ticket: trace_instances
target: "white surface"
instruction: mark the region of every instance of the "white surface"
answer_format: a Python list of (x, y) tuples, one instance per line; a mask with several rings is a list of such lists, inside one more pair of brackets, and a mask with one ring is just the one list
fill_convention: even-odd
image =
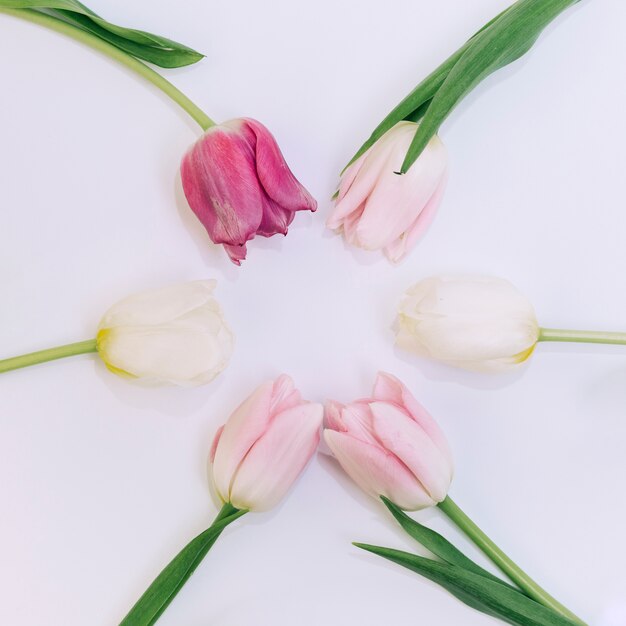
[[(170, 36), (205, 51), (205, 61), (166, 75), (218, 120), (248, 114), (261, 120), (275, 133), (293, 170), (319, 200), (319, 212), (297, 217), (287, 239), (255, 240), (240, 270), (210, 241), (183, 201), (177, 170), (181, 156), (198, 134), (193, 122), (155, 90), (102, 56), (39, 27), (0, 15), (0, 54), (3, 85), (0, 124), (0, 280), (5, 304), (0, 308), (0, 352), (6, 356), (90, 337), (102, 312), (115, 300), (134, 291), (183, 280), (212, 277), (238, 342), (230, 367), (213, 385), (198, 389), (142, 389), (110, 375), (95, 357), (77, 357), (0, 377), (0, 553), (1, 625), (103, 626), (117, 623), (151, 580), (184, 543), (208, 524), (216, 509), (208, 491), (205, 467), (211, 435), (242, 397), (264, 379), (288, 371), (308, 398), (349, 400), (368, 393), (377, 368), (400, 376), (440, 421), (456, 453), (457, 475), (450, 494), (504, 549), (561, 600), (595, 626), (626, 625), (626, 589), (623, 492), (626, 473), (626, 351), (620, 348), (541, 345), (523, 374), (501, 377), (473, 375), (409, 357), (393, 350), (391, 324), (402, 289), (427, 274), (462, 271), (498, 274), (511, 280), (534, 301), (542, 325), (617, 330), (626, 328), (626, 213), (623, 200), (626, 131), (624, 77), (626, 5), (619, 0), (581, 3), (551, 26), (526, 58), (489, 79), (461, 105), (441, 131), (453, 161), (449, 188), (437, 219), (417, 249), (396, 269), (378, 255), (350, 251), (323, 227), (339, 170), (373, 127), (401, 97), (477, 28), (508, 4), (508, 0), (397, 1), (391, 10), (376, 2), (205, 2), (163, 3), (92, 0), (90, 6), (112, 20)], [(163, 625), (378, 625), (382, 623), (488, 625), (498, 622), (471, 610), (432, 583), (352, 548), (352, 539), (414, 549), (377, 504), (359, 493), (326, 458), (316, 458), (290, 497), (274, 512), (248, 516), (227, 531), (159, 622)], [(477, 555), (436, 510), (418, 516)]]

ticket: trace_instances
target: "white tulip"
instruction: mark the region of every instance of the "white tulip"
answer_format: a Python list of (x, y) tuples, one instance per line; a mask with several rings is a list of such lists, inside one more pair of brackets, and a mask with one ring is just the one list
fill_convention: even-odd
[(214, 280), (192, 282), (144, 292), (127, 297), (114, 305), (105, 313), (98, 327), (97, 342), (98, 352), (109, 369), (118, 374), (151, 382), (188, 386), (201, 385), (209, 382), (227, 366), (233, 349), (233, 335), (223, 319), (221, 308), (212, 294), (216, 284)]
[(539, 326), (531, 303), (507, 281), (499, 278), (462, 276), (439, 276), (422, 280), (407, 291), (398, 311), (396, 345), (421, 356), (429, 357), (457, 367), (477, 371), (496, 372), (511, 369), (523, 362), (531, 355), (539, 337)]

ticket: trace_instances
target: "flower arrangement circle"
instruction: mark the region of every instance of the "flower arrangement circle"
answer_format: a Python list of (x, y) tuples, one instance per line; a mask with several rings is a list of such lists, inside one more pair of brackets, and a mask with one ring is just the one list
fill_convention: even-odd
[[(433, 565), (401, 552), (364, 544), (354, 544), (435, 579), (471, 606), (510, 623), (564, 625), (583, 623), (516, 567), (448, 497), (453, 471), (452, 454), (442, 431), (399, 380), (381, 372), (371, 396), (345, 405), (331, 401), (326, 408), (324, 438), (340, 464), (361, 488), (380, 498), (410, 536), (417, 537), (446, 562)], [(416, 89), (379, 126), (344, 171), (329, 226), (341, 231), (349, 242), (367, 249), (382, 250), (392, 262), (404, 258), (431, 220), (443, 195), (447, 173), (447, 154), (437, 134), (440, 125), (456, 105), (482, 78), (525, 53), (544, 26), (577, 0), (521, 0), (488, 24)], [(68, 20), (37, 10), (16, 11), (22, 17), (44, 24), (100, 49), (146, 77), (181, 105), (206, 131), (182, 159), (181, 176), (185, 196), (214, 243), (221, 244), (235, 265), (246, 258), (248, 240), (286, 233), (297, 211), (316, 211), (316, 202), (290, 171), (272, 134), (259, 122), (245, 117), (217, 125), (182, 93), (137, 59), (155, 62), (160, 52), (177, 51), (180, 66), (193, 61), (194, 52), (170, 41), (163, 50), (141, 50), (142, 33), (127, 33), (122, 42), (84, 24), (120, 34), (82, 4)], [(266, 510), (278, 504), (302, 471), (318, 446), (322, 406), (303, 400), (288, 376), (282, 376), (259, 387), (217, 432), (210, 453), (212, 479), (223, 506), (213, 524), (180, 552), (133, 608), (122, 624), (154, 623), (226, 526), (248, 512)], [(97, 350), (109, 369), (124, 376), (148, 381), (195, 385), (207, 383), (226, 366), (232, 350), (232, 336), (211, 293), (214, 283), (206, 281), (172, 289), (138, 294), (117, 303), (103, 316), (96, 339), (0, 362), (0, 372), (46, 360)], [(420, 354), (457, 366), (487, 371), (505, 371), (527, 360), (540, 340), (626, 343), (620, 333), (589, 333), (540, 328), (530, 303), (505, 281), (498, 279), (453, 279), (442, 277), (424, 280), (408, 292), (399, 312), (398, 344)], [(486, 552), (518, 588), (513, 587), (481, 569), (442, 538), (422, 527), (403, 512), (437, 505)], [(517, 20), (522, 26), (511, 35), (507, 34)], [(391, 216), (385, 214), (390, 205), (397, 209)], [(466, 71), (468, 80), (456, 82)]]

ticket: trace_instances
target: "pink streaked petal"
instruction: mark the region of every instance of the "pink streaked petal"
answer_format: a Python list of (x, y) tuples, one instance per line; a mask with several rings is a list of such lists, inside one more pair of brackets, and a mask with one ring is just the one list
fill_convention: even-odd
[(377, 446), (357, 440), (346, 433), (342, 433), (331, 430), (324, 430), (325, 441), (335, 457), (344, 470), (361, 489), (374, 497), (385, 496), (405, 510), (416, 510), (434, 505), (433, 501), (413, 475), (394, 455)]
[(295, 217), (295, 213), (283, 208), (277, 203), (264, 193), (263, 202), (263, 217), (256, 234), (266, 237), (270, 237), (276, 234), (286, 235), (288, 231), (288, 227)]
[(303, 403), (300, 392), (296, 389), (292, 378), (286, 374), (282, 374), (274, 381), (272, 393), (272, 399), (270, 408), (270, 412), (272, 416)]
[(233, 245), (223, 244), (223, 248), (227, 253), (231, 261), (238, 266), (240, 266), (242, 261), (246, 259), (247, 252), (247, 248), (246, 244), (240, 245)]
[(423, 428), (396, 405), (377, 401), (370, 404), (373, 419), (374, 429), (384, 448), (398, 457), (417, 478), (433, 500), (440, 503), (446, 497), (452, 478), (452, 468), (446, 455), (444, 455)]
[(183, 158), (181, 166), (181, 178), (185, 195), (191, 208), (205, 227), (213, 242), (234, 245), (242, 245), (253, 237), (262, 219), (262, 190), (257, 179), (254, 150), (239, 133), (229, 127), (217, 126), (208, 130), (192, 147)]
[(347, 429), (343, 422), (342, 415), (344, 405), (336, 401), (328, 401), (325, 406), (325, 413), (324, 422), (325, 428), (345, 432)]
[(293, 212), (303, 210), (316, 211), (317, 203), (309, 193), (298, 181), (289, 168), (274, 137), (266, 127), (256, 120), (244, 117), (243, 122), (254, 134), (256, 138), (256, 168), (259, 180), (268, 196), (284, 209)]
[(271, 509), (282, 499), (303, 470), (318, 446), (323, 415), (323, 408), (320, 404), (308, 403), (291, 408), (276, 416), (265, 433), (255, 444), (247, 455), (235, 477), (231, 492), (231, 501), (234, 507), (258, 511)]
[(258, 387), (233, 413), (225, 424), (215, 451), (213, 462), (213, 475), (216, 488), (219, 494), (228, 502), (232, 482), (236, 472), (244, 458), (254, 444), (268, 428), (270, 421), (270, 409), (274, 382), (270, 381)]

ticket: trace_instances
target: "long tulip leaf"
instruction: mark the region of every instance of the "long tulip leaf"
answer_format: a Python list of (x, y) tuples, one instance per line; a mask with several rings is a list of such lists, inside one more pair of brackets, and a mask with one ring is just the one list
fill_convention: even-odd
[(60, 20), (74, 24), (125, 51), (135, 57), (162, 67), (179, 67), (192, 64), (202, 59), (204, 55), (178, 42), (144, 31), (122, 27), (107, 21), (76, 0), (0, 0), (0, 7), (11, 9), (26, 9), (44, 12)]
[(437, 532), (424, 526), (410, 517), (394, 503), (382, 495), (381, 499), (405, 532), (435, 555), (450, 565), (455, 565), (500, 584), (508, 587), (513, 590), (523, 593), (520, 589), (511, 585), (478, 565), (464, 554), (450, 542)]
[(527, 52), (533, 45), (545, 27), (563, 11), (580, 0), (519, 0), (487, 28), (480, 32), (462, 49), (463, 53), (450, 70), (439, 87), (423, 117), (407, 153), (400, 172), (405, 173), (417, 159), (439, 127), (459, 102), (483, 80), (492, 73), (516, 60)]
[(355, 543), (357, 547), (375, 554), (420, 574), (445, 588), (463, 602), (475, 609), (517, 626), (575, 626), (575, 623), (555, 611), (540, 604), (515, 590), (455, 565), (438, 562), (406, 552), (367, 544)]
[(427, 109), (433, 97), (441, 86), (449, 73), (477, 35), (501, 18), (512, 7), (509, 7), (491, 20), (478, 31), (458, 50), (441, 64), (416, 87), (385, 117), (351, 159), (346, 168), (357, 159), (366, 151), (383, 135), (397, 123), (403, 120), (419, 121)]
[(201, 562), (224, 529), (228, 525), (243, 515), (247, 511), (235, 509), (229, 505), (225, 506), (212, 525), (189, 542), (160, 573), (121, 622), (119, 626), (150, 626), (155, 623)]

